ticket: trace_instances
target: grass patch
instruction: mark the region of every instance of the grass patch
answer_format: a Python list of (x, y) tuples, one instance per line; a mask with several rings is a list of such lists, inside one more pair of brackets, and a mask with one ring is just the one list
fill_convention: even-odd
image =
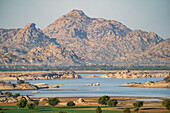
[[(75, 106), (71, 108), (72, 107), (66, 107), (68, 106), (64, 107), (57, 107), (43, 106), (39, 106), (32, 110), (30, 110), (26, 108), (22, 109), (21, 107), (21, 109), (17, 109), (17, 107), (15, 106), (2, 106), (3, 110), (4, 113), (57, 113), (59, 111), (64, 111), (68, 113), (93, 113), (96, 111), (94, 110), (76, 110), (77, 107), (77, 109), (82, 108), (96, 108), (96, 106)], [(101, 113), (122, 113), (121, 111), (117, 111), (103, 110), (103, 112)], [(101, 108), (106, 108), (109, 106), (101, 106)]]

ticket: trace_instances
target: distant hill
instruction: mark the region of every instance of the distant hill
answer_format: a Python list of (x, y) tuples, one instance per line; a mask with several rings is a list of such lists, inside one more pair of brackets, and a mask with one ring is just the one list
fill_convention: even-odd
[(27, 24), (24, 28), (20, 29), (0, 29), (0, 64), (24, 64), (22, 63), (30, 64), (43, 64), (66, 65), (76, 65), (83, 64), (87, 65), (96, 64), (105, 65), (109, 64), (112, 65), (122, 64), (126, 65), (131, 64), (169, 64), (170, 59), (169, 44), (169, 39), (164, 40), (153, 32), (148, 32), (140, 30), (132, 30), (121, 23), (117, 21), (113, 20), (107, 20), (100, 18), (91, 18), (86, 15), (80, 10), (74, 10), (62, 16), (43, 30), (36, 28), (34, 23)]
[[(30, 64), (45, 63), (52, 63), (61, 64), (61, 62), (64, 63), (70, 63), (75, 64), (73, 63), (78, 63), (77, 59), (79, 59), (78, 56), (75, 55), (73, 51), (66, 49), (59, 44), (55, 41), (47, 36), (45, 36), (43, 32), (40, 29), (36, 28), (34, 23), (29, 23), (31, 24), (27, 24), (23, 29), (15, 30), (8, 30), (0, 29), (4, 32), (3, 33), (1, 36), (5, 41), (1, 44), (0, 49), (0, 63), (3, 64), (21, 64), (26, 63)], [(8, 38), (7, 36), (3, 34), (8, 34)]]

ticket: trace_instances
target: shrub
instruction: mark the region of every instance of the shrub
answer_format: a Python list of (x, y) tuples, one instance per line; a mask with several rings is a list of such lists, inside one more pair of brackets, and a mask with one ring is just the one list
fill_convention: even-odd
[(107, 101), (111, 98), (110, 97), (105, 95), (105, 96), (100, 97), (98, 100), (98, 104), (107, 105)]
[(170, 110), (170, 100), (167, 99), (162, 101), (162, 106), (163, 104), (166, 108), (166, 109)]
[(30, 103), (26, 105), (28, 109), (34, 109), (35, 108), (35, 104), (31, 103)]
[(127, 107), (123, 109), (123, 113), (130, 113), (130, 108)]
[(0, 105), (0, 110), (2, 110), (2, 107)]
[(139, 110), (139, 108), (135, 108), (134, 111), (134, 112), (138, 112)]
[(22, 108), (26, 107), (27, 101), (26, 99), (20, 99), (19, 102), (18, 101), (16, 105), (18, 108)]
[(34, 105), (37, 106), (39, 105), (39, 101), (34, 101)]
[(59, 103), (60, 101), (59, 102), (58, 98), (51, 98), (47, 100), (47, 103), (53, 107)]
[(8, 97), (12, 96), (12, 93), (10, 92), (5, 92), (5, 95)]
[(143, 106), (143, 101), (138, 101), (134, 103), (133, 102), (133, 106), (137, 108), (139, 108)]
[(73, 101), (69, 101), (67, 104), (67, 106), (73, 107), (74, 105), (75, 107), (75, 103)]
[(98, 106), (97, 105), (96, 112), (97, 113), (102, 113), (102, 111), (100, 107)]
[(116, 99), (111, 99), (107, 101), (107, 105), (111, 106), (112, 107), (116, 106), (118, 103)]
[(15, 92), (14, 97), (18, 98), (16, 97), (20, 96), (20, 93), (16, 93)]

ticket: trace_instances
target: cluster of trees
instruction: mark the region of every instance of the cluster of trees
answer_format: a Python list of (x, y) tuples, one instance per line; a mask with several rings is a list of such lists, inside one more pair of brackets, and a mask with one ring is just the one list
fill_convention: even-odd
[(101, 104), (106, 106), (107, 105), (113, 107), (117, 105), (118, 103), (116, 99), (110, 99), (110, 97), (105, 95), (105, 96), (100, 97), (98, 100), (98, 104)]
[[(98, 104), (101, 104), (106, 106), (107, 105), (113, 107), (117, 105), (118, 103), (119, 102), (115, 99), (110, 99), (110, 97), (105, 95), (106, 96), (101, 96), (98, 100)], [(138, 112), (141, 106), (142, 108), (143, 104), (143, 101), (138, 101), (134, 103), (133, 104), (133, 105), (135, 108), (134, 112)], [(130, 108), (126, 107), (125, 109), (124, 107), (123, 113), (130, 113)], [(102, 111), (100, 107), (98, 106), (96, 109), (96, 113), (101, 113)]]
[[(105, 95), (106, 96), (103, 96), (99, 97), (98, 102), (98, 104), (104, 105), (106, 106), (107, 105), (111, 107), (113, 107), (117, 105), (118, 103), (119, 102), (115, 99), (110, 99), (110, 97)], [(35, 101), (32, 103), (28, 103), (26, 99), (23, 98), (19, 100), (16, 105), (19, 108), (23, 108), (27, 107), (28, 109), (32, 109), (36, 108), (39, 104), (39, 101)], [(60, 100), (59, 99), (55, 97), (56, 98), (51, 98), (47, 100), (47, 103), (51, 106), (53, 107), (60, 103)], [(138, 101), (134, 103), (133, 104), (133, 105), (135, 108), (134, 112), (138, 112), (143, 105), (143, 101)], [(169, 99), (165, 99), (167, 100), (162, 101), (162, 105), (166, 107), (166, 110), (167, 108), (170, 112), (170, 101)], [(67, 106), (71, 107), (75, 106), (75, 103), (73, 101), (69, 101), (68, 103), (67, 101)], [(130, 113), (130, 108), (127, 107), (123, 109), (123, 113)], [(102, 113), (102, 111), (101, 107), (97, 106), (96, 111), (96, 113)], [(9, 92), (5, 92), (4, 94), (10, 96), (13, 94)], [(17, 97), (20, 96), (20, 95), (21, 94), (17, 93), (13, 96)], [(67, 112), (59, 111), (57, 112), (60, 113), (65, 113)], [(2, 108), (0, 105), (0, 113), (2, 109)]]
[(72, 69), (76, 71), (81, 70), (95, 70), (93, 71), (98, 70), (170, 70), (170, 67), (168, 66), (140, 66), (136, 65), (126, 66), (121, 66), (105, 65), (88, 65), (72, 66), (59, 66), (43, 65), (1, 65), (0, 67), (0, 71), (53, 71), (58, 70), (58, 71), (62, 70), (63, 71), (67, 71)]
[(27, 103), (27, 100), (22, 98), (22, 99), (19, 100), (16, 105), (18, 108), (23, 108), (27, 107), (29, 109), (33, 109), (39, 105), (39, 102), (37, 101), (32, 102), (34, 103)]

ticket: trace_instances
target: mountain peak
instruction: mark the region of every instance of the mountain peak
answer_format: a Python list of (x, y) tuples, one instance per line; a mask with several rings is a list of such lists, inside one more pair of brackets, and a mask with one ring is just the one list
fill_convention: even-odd
[(36, 23), (35, 25), (35, 23), (31, 23), (27, 24), (24, 28), (24, 29), (35, 28)]
[(81, 16), (85, 16), (84, 12), (83, 11), (74, 9), (74, 10), (71, 11), (67, 14), (70, 15)]

